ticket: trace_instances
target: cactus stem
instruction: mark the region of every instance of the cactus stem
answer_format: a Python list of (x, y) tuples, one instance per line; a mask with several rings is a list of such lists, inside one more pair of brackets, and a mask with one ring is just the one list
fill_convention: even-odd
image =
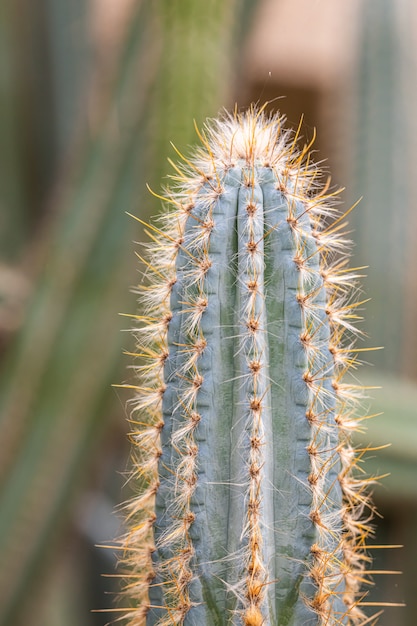
[(364, 388), (344, 381), (345, 373), (361, 364), (353, 340), (363, 334), (356, 326), (366, 300), (357, 298), (361, 267), (349, 269), (345, 255), (350, 244), (343, 233), (351, 208), (340, 215), (334, 200), (340, 190), (331, 191), (329, 177), (320, 190), (320, 171), (310, 160), (311, 142), (298, 150), (301, 124), (293, 136), (283, 129), (280, 115), (268, 117), (263, 106), (242, 114), (226, 115), (197, 132), (202, 145), (189, 160), (174, 147), (183, 165), (173, 164), (172, 190), (153, 195), (170, 206), (155, 225), (145, 225), (150, 241), (144, 266), (147, 283), (139, 287), (145, 314), (135, 316), (139, 385), (123, 385), (137, 391), (132, 413), (135, 465), (133, 474), (140, 484), (138, 495), (126, 506), (132, 526), (125, 539), (126, 563), (133, 571), (132, 586), (127, 587), (139, 608), (128, 613), (132, 626), (208, 625), (291, 626), (306, 623), (318, 626), (363, 626), (373, 620), (364, 616), (362, 585), (370, 582), (365, 573), (367, 540), (372, 534), (368, 487), (380, 477), (366, 478), (360, 466), (365, 449), (355, 450), (348, 439), (366, 418), (355, 414)]

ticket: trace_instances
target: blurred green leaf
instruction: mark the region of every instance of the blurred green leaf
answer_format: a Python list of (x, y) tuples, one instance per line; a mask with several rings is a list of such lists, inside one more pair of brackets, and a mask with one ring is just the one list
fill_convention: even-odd
[(367, 453), (365, 466), (367, 473), (374, 475), (389, 474), (381, 483), (378, 489), (378, 494), (381, 498), (404, 499), (417, 502), (417, 384), (398, 378), (393, 375), (381, 374), (366, 377), (365, 384), (376, 388), (369, 391), (371, 397), (370, 406), (371, 414), (379, 414), (375, 418), (365, 421), (366, 430), (361, 438), (361, 442), (372, 447), (387, 446), (382, 449)]

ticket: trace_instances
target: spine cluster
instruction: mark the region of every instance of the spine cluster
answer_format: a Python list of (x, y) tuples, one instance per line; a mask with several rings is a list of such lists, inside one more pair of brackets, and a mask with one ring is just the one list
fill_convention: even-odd
[(203, 146), (176, 168), (172, 186), (162, 198), (169, 208), (154, 225), (148, 226), (149, 242), (144, 283), (139, 289), (142, 312), (136, 319), (138, 385), (132, 409), (133, 479), (139, 491), (128, 505), (129, 530), (125, 539), (125, 564), (131, 572), (126, 590), (135, 604), (126, 613), (131, 626), (184, 624), (262, 626), (313, 624), (320, 626), (373, 624), (363, 611), (367, 537), (371, 534), (368, 484), (359, 467), (363, 452), (353, 449), (350, 436), (362, 423), (357, 411), (362, 388), (344, 381), (346, 372), (357, 367), (359, 350), (353, 348), (358, 318), (358, 271), (347, 267), (348, 243), (343, 235), (345, 216), (339, 213), (327, 184), (320, 189), (321, 173), (310, 161), (309, 146), (297, 150), (298, 137), (283, 129), (281, 116), (268, 117), (262, 109), (252, 108), (209, 123), (200, 137)]
[(267, 324), (265, 307), (264, 280), (264, 226), (262, 197), (254, 166), (242, 169), (242, 188), (238, 214), (238, 240), (240, 244), (238, 251), (238, 274), (240, 285), (239, 293), (241, 299), (237, 304), (241, 317), (239, 350), (242, 363), (240, 369), (246, 377), (243, 398), (248, 414), (246, 429), (249, 439), (247, 467), (247, 484), (246, 491), (247, 507), (244, 534), (248, 546), (245, 565), (245, 573), (243, 595), (245, 599), (242, 620), (246, 626), (260, 626), (264, 621), (263, 607), (268, 579), (263, 548), (263, 531), (262, 508), (265, 495), (265, 409), (267, 389), (266, 373), (267, 361), (265, 334)]

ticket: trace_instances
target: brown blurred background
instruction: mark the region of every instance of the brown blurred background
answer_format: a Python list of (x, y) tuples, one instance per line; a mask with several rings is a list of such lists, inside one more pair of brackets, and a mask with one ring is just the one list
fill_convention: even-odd
[(374, 492), (382, 517), (375, 520), (375, 543), (404, 544), (405, 549), (375, 551), (375, 569), (403, 570), (404, 575), (375, 576), (368, 601), (407, 602), (407, 608), (386, 609), (380, 625), (414, 626), (417, 602), (417, 198), (412, 192), (417, 170), (417, 4), (412, 0), (77, 0), (2, 0), (0, 7), (0, 366), (0, 626), (102, 626), (114, 616), (90, 611), (113, 605), (116, 583), (100, 574), (114, 572), (115, 552), (94, 547), (111, 541), (120, 532), (115, 506), (122, 501), (129, 450), (126, 441), (125, 404), (128, 397), (110, 385), (128, 379), (129, 320), (117, 314), (135, 312), (136, 303), (129, 290), (139, 279), (133, 242), (142, 239), (142, 232), (126, 211), (146, 219), (160, 207), (146, 190), (146, 182), (157, 191), (170, 169), (166, 157), (176, 158), (170, 140), (182, 151), (196, 141), (193, 119), (199, 124), (222, 109), (270, 100), (270, 107), (286, 114), (290, 125), (296, 126), (304, 113), (303, 137), (309, 139), (317, 127), (316, 160), (325, 159), (335, 184), (348, 186), (343, 196), (347, 206), (364, 196), (349, 218), (355, 244), (352, 264), (365, 267), (366, 320), (361, 325), (368, 335), (362, 346), (386, 347), (366, 354), (359, 378), (371, 386), (383, 384), (382, 391), (370, 390), (369, 413), (385, 412), (371, 422), (361, 441), (392, 446), (368, 455), (367, 472), (389, 475)]

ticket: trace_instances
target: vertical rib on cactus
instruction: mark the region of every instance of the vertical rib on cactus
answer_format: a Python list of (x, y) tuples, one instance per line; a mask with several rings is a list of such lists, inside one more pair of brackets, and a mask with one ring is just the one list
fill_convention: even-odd
[(282, 128), (283, 118), (254, 108), (243, 114), (228, 115), (208, 123), (200, 137), (203, 145), (190, 160), (183, 159), (164, 198), (171, 208), (159, 218), (159, 226), (148, 226), (147, 283), (139, 288), (144, 314), (137, 316), (139, 382), (133, 412), (134, 474), (139, 493), (129, 504), (130, 530), (126, 537), (126, 563), (133, 572), (127, 590), (135, 604), (126, 614), (132, 625), (207, 625), (278, 626), (368, 624), (361, 607), (369, 521), (361, 519), (369, 501), (365, 491), (369, 481), (356, 471), (361, 455), (353, 449), (349, 438), (360, 422), (356, 409), (360, 389), (342, 379), (347, 370), (356, 367), (355, 338), (357, 271), (347, 268), (344, 217), (339, 215), (327, 186), (319, 190), (320, 170), (310, 162), (309, 147), (297, 150), (297, 137)]

